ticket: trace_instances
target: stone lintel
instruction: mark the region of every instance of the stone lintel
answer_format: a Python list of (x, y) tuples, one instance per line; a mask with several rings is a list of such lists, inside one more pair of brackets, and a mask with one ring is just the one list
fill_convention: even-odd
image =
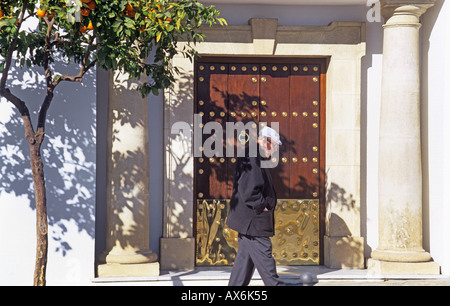
[(255, 53), (266, 55), (271, 55), (274, 53), (275, 49), (276, 36), (278, 25), (278, 19), (270, 18), (272, 19), (258, 18), (253, 18), (249, 20), (251, 28)]

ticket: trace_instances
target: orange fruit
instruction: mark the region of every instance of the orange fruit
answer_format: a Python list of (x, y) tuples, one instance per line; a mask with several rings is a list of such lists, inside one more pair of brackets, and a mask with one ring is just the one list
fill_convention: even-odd
[(0, 18), (4, 16), (4, 14), (2, 10), (0, 10)]
[(87, 27), (87, 30), (93, 30), (94, 28), (92, 22), (90, 21)]
[(82, 8), (80, 12), (82, 16), (88, 16), (90, 13), (90, 9), (88, 8)]
[(88, 6), (90, 10), (94, 10), (96, 8), (96, 4), (95, 1), (92, 1), (88, 3)]
[(45, 16), (46, 12), (47, 11), (40, 8), (36, 11), (38, 12), (36, 13), (38, 17), (43, 18)]
[(126, 13), (129, 17), (134, 18), (136, 13), (136, 12), (133, 7), (130, 3), (127, 3), (126, 6), (126, 10), (125, 8)]
[(137, 12), (133, 9), (131, 10), (127, 10), (126, 12), (129, 17), (134, 18), (136, 13)]

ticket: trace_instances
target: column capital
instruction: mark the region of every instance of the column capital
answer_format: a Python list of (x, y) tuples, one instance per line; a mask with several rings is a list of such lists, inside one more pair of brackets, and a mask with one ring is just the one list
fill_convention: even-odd
[(413, 25), (417, 24), (420, 26), (419, 18), (431, 7), (434, 6), (435, 0), (380, 0), (381, 6), (382, 14), (386, 21), (386, 26), (405, 25)]

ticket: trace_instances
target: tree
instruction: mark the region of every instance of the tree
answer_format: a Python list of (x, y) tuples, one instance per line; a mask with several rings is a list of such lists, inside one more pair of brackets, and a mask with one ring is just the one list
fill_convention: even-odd
[[(117, 70), (126, 73), (133, 78), (138, 78), (142, 75), (147, 75), (148, 79), (139, 89), (143, 97), (152, 93), (157, 95), (160, 89), (168, 88), (174, 81), (174, 74), (178, 73), (177, 68), (171, 65), (172, 58), (180, 53), (191, 59), (196, 56), (196, 50), (190, 45), (181, 50), (177, 49), (177, 42), (181, 39), (186, 39), (194, 44), (204, 38), (198, 28), (203, 24), (217, 24), (226, 25), (226, 21), (219, 17), (220, 13), (212, 6), (207, 7), (195, 0), (26, 0), (0, 0), (0, 94), (15, 106), (23, 121), (26, 139), (29, 145), (36, 206), (36, 258), (34, 276), (34, 286), (45, 286), (48, 248), (48, 234), (46, 191), (43, 160), (41, 156), (41, 147), (45, 138), (45, 127), (47, 119), (47, 112), (54, 98), (54, 90), (62, 82), (81, 82), (86, 72), (96, 66), (106, 70)], [(37, 126), (33, 126), (27, 102), (11, 91), (7, 82), (12, 65), (16, 65), (23, 70), (41, 67), (45, 76), (45, 97), (41, 104), (37, 119)], [(56, 58), (79, 66), (78, 75), (58, 74), (53, 64)], [(38, 18), (38, 27), (33, 30), (25, 30), (24, 23), (32, 18)], [(146, 63), (152, 49), (155, 53), (154, 63)]]

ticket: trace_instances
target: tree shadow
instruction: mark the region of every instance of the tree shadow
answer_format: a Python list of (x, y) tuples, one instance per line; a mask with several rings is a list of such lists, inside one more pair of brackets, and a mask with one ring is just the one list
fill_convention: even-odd
[[(113, 73), (101, 71), (100, 76), (104, 79), (101, 85), (108, 93), (101, 93), (99, 99), (104, 101), (107, 106), (101, 106), (109, 122), (102, 122), (103, 137), (107, 139), (103, 145), (105, 150), (99, 154), (106, 159), (100, 166), (99, 172), (105, 175), (101, 178), (103, 186), (99, 187), (99, 191), (104, 191), (104, 197), (97, 198), (97, 230), (95, 251), (97, 264), (114, 262), (123, 254), (135, 255), (139, 257), (138, 262), (150, 262), (155, 260), (155, 254), (149, 250), (149, 196), (150, 179), (149, 168), (149, 152), (147, 110), (147, 100), (141, 97), (140, 93), (135, 90), (141, 81), (116, 73), (117, 80)], [(111, 260), (107, 259), (108, 255)]]
[[(339, 208), (342, 212), (345, 208), (348, 211), (352, 211), (356, 209), (356, 201), (353, 196), (352, 194), (348, 194), (348, 192), (343, 188), (337, 184), (333, 182), (330, 182), (330, 185), (327, 191), (327, 203), (330, 205), (334, 205)], [(335, 204), (330, 204), (333, 203)]]
[[(174, 133), (169, 131), (166, 136), (169, 138), (164, 139), (165, 166), (164, 187), (163, 231), (162, 231), (163, 237), (192, 237), (194, 228), (190, 228), (186, 225), (194, 222), (191, 210), (187, 208), (193, 200), (194, 185), (192, 183), (192, 175), (190, 172), (193, 160), (193, 121), (187, 119), (190, 130), (181, 131)], [(193, 82), (189, 74), (185, 72), (181, 71), (179, 77), (183, 81), (177, 82), (176, 87), (172, 87), (168, 89), (166, 95), (170, 97), (164, 104), (164, 114), (167, 121), (173, 124), (178, 120), (180, 114), (186, 114), (192, 112), (190, 108), (192, 104), (188, 102), (193, 100), (194, 95)], [(172, 220), (169, 222), (164, 222), (167, 220)]]
[[(93, 239), (95, 231), (94, 220), (96, 185), (96, 107), (95, 90), (96, 84), (95, 71), (90, 71), (85, 75), (83, 83), (61, 83), (55, 91), (55, 96), (48, 113), (46, 128), (46, 136), (41, 150), (45, 167), (44, 169), (47, 192), (48, 221), (50, 228), (49, 237), (50, 249), (65, 256), (72, 250), (67, 221), (75, 221), (79, 232), (85, 232)], [(30, 164), (29, 147), (24, 135), (23, 123), (19, 113), (6, 99), (2, 98), (0, 105), (3, 113), (0, 122), (0, 193), (13, 194), (17, 197), (25, 196), (31, 209), (35, 210), (33, 181)], [(12, 67), (7, 85), (11, 91), (27, 103), (33, 123), (36, 124), (39, 107), (45, 95), (45, 80), (42, 72), (39, 68), (23, 69)], [(75, 67), (62, 62), (55, 62), (51, 68), (61, 73), (73, 73)]]

